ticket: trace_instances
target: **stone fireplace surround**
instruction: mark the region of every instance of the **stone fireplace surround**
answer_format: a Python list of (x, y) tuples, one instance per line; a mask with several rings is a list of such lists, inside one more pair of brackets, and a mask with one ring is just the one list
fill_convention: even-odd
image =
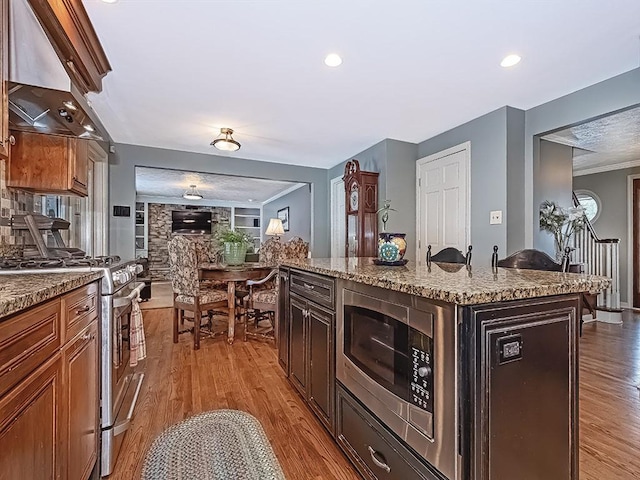
[[(169, 281), (169, 258), (167, 245), (171, 238), (176, 235), (171, 232), (171, 212), (175, 210), (187, 210), (187, 205), (148, 203), (148, 247), (149, 269), (151, 279), (155, 281)], [(229, 228), (231, 223), (231, 207), (226, 207), (203, 206), (193, 210), (200, 211), (212, 211), (212, 231), (221, 228)], [(212, 237), (209, 235), (200, 235), (200, 237)]]

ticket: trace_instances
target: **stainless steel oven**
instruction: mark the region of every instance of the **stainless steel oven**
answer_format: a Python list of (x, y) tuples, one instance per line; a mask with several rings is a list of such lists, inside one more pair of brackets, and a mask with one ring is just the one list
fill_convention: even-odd
[(458, 454), (458, 420), (456, 325), (456, 311), (453, 305), (411, 296), (400, 293), (346, 281), (339, 284), (338, 306), (336, 375), (339, 381), (385, 425), (418, 454), (448, 478), (453, 480), (460, 478), (461, 458)]
[(102, 392), (101, 407), (102, 443), (101, 476), (107, 476), (112, 473), (124, 436), (130, 425), (144, 376), (141, 365), (136, 368), (130, 367), (130, 329), (132, 302), (136, 302), (140, 290), (144, 287), (144, 283), (136, 283), (132, 277), (113, 290), (113, 294), (103, 294), (102, 299)]

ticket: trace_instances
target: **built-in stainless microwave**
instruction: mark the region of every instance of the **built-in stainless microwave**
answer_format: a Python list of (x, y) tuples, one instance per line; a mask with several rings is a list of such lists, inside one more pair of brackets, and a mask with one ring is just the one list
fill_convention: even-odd
[(457, 420), (458, 416), (456, 352), (456, 314), (453, 305), (347, 281), (339, 284), (338, 306), (336, 375), (339, 381), (384, 424), (410, 447), (449, 479), (459, 478), (460, 471), (457, 443)]

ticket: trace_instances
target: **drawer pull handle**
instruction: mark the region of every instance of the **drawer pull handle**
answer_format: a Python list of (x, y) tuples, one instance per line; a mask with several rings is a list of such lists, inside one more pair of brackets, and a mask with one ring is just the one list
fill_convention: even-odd
[(91, 335), (89, 333), (85, 333), (87, 334), (84, 334), (81, 338), (82, 341), (86, 341), (90, 339), (91, 339)]
[(370, 446), (368, 446), (368, 449), (372, 460), (376, 466), (384, 470), (385, 470), (386, 473), (390, 473), (390, 467), (387, 465), (383, 455), (381, 453), (377, 452)]
[(303, 283), (304, 288), (308, 290), (314, 290), (314, 286), (312, 285), (306, 284), (308, 283)]
[(89, 311), (91, 307), (88, 305), (85, 306), (76, 310), (76, 315), (77, 315), (88, 312)]

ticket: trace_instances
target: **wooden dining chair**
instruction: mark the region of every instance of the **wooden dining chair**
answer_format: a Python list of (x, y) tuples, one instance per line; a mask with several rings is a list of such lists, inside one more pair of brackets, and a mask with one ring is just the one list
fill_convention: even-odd
[(456, 248), (448, 247), (441, 250), (436, 254), (431, 254), (432, 246), (428, 244), (426, 259), (427, 264), (434, 262), (464, 264), (469, 265), (471, 264), (472, 250), (472, 246), (469, 244), (466, 255)]
[(179, 334), (190, 330), (179, 331), (179, 324), (184, 323), (184, 311), (193, 312), (193, 322), (194, 350), (200, 349), (200, 331), (202, 314), (208, 313), (212, 322), (213, 311), (228, 311), (228, 299), (226, 290), (217, 289), (213, 286), (201, 285), (198, 274), (198, 248), (196, 243), (182, 236), (176, 236), (168, 242), (170, 273), (173, 292), (173, 342), (177, 343)]
[[(493, 268), (501, 267), (506, 268), (526, 269), (559, 272), (571, 272), (569, 258), (570, 248), (565, 252), (564, 259), (562, 263), (557, 262), (544, 252), (534, 249), (526, 249), (518, 251), (503, 259), (498, 260), (498, 245), (493, 246), (492, 262), (491, 263)], [(583, 326), (584, 322), (582, 318), (585, 310), (592, 313), (594, 319), (596, 310), (593, 304), (593, 296), (588, 294), (582, 293), (578, 314), (580, 319), (579, 330), (579, 335), (582, 336)]]
[[(278, 269), (274, 268), (266, 277), (258, 280), (250, 280), (246, 282), (249, 292), (244, 302), (244, 342), (248, 336), (275, 339), (276, 324), (278, 317), (277, 309), (279, 288), (277, 276)], [(259, 252), (260, 261), (264, 263), (271, 263), (276, 265), (284, 259), (303, 259), (308, 257), (309, 244), (297, 236), (287, 242), (282, 243), (278, 240), (274, 240), (272, 245), (265, 241)], [(269, 325), (264, 332), (259, 331), (259, 323), (263, 321), (268, 321)], [(254, 321), (256, 332), (252, 333), (248, 328), (249, 318)]]

